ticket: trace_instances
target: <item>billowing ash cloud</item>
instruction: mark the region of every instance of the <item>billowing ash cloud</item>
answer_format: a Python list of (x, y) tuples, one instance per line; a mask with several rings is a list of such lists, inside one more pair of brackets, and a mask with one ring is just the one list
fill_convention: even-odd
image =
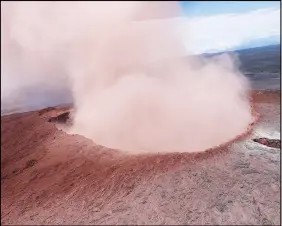
[(187, 44), (189, 37), (183, 35), (181, 31), (187, 19), (181, 17), (181, 12), (176, 2), (1, 2), (1, 83), (1, 100), (8, 106), (15, 106), (20, 104), (24, 107), (48, 105), (73, 100), (75, 105), (74, 126), (67, 132), (80, 134), (92, 139), (97, 143), (110, 147), (124, 150), (132, 153), (145, 152), (199, 151), (227, 141), (244, 131), (252, 119), (250, 107), (246, 94), (249, 86), (247, 80), (237, 69), (236, 64), (231, 56), (223, 55), (213, 59), (194, 59), (187, 57)]

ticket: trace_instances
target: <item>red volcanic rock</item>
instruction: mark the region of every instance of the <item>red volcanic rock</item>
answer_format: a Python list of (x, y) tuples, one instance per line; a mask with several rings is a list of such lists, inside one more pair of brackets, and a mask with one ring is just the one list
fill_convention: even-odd
[(70, 119), (70, 112), (67, 112), (60, 114), (54, 117), (49, 118), (48, 122), (59, 123), (61, 123), (66, 124)]
[(33, 112), (1, 116), (1, 224), (132, 224), (195, 224), (199, 225), (208, 224), (214, 225), (225, 224), (279, 224), (280, 212), (280, 150), (275, 148), (270, 149), (251, 140), (261, 136), (260, 131), (264, 131), (264, 136), (269, 135), (268, 140), (280, 127), (280, 93), (274, 93), (264, 92), (260, 94), (252, 92), (253, 110), (260, 114), (259, 120), (247, 129), (245, 134), (239, 136), (228, 143), (202, 153), (182, 153), (134, 155), (126, 155), (119, 151), (102, 147), (79, 135), (70, 135), (56, 128), (57, 120), (64, 123), (70, 109), (66, 107), (62, 108), (56, 107)]

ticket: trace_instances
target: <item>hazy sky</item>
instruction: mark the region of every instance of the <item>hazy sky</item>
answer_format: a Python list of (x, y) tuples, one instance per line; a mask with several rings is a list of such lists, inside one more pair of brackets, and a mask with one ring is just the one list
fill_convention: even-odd
[(236, 49), (280, 43), (280, 1), (261, 1), (263, 2), (255, 1), (233, 1), (229, 2), (213, 1), (210, 2), (206, 1), (199, 2), (195, 1), (181, 2), (185, 15), (190, 18), (189, 23), (190, 32), (194, 33), (192, 42), (190, 39), (189, 48), (196, 53), (223, 51), (229, 49)]

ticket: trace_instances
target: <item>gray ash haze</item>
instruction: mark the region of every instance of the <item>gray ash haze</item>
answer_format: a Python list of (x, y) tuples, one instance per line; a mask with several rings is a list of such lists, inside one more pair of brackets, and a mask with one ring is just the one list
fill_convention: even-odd
[(209, 60), (183, 58), (189, 54), (189, 37), (181, 33), (183, 26), (187, 26), (187, 18), (183, 17), (177, 2), (1, 2), (1, 108), (18, 108), (28, 110), (70, 101), (74, 101), (75, 111), (73, 116), (74, 124), (68, 132), (84, 135), (99, 144), (133, 153), (142, 152), (170, 152), (174, 151), (185, 152), (200, 151), (227, 141), (244, 132), (252, 119), (250, 106), (247, 94), (249, 87), (248, 81), (239, 71), (233, 56), (221, 55)]

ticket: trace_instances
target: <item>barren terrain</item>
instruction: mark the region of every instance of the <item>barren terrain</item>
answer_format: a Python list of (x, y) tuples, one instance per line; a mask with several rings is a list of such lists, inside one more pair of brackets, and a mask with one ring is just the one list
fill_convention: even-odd
[(259, 120), (255, 123), (252, 131), (234, 142), (203, 153), (181, 153), (129, 156), (119, 151), (110, 149), (97, 145), (90, 140), (78, 135), (69, 135), (56, 127), (55, 120), (49, 119), (68, 111), (67, 107), (59, 107), (25, 113), (1, 116), (1, 224), (8, 224), (151, 224), (208, 224), (212, 225), (225, 224), (244, 224), (266, 225), (280, 223), (280, 148), (269, 147), (253, 140), (257, 138), (280, 139), (280, 91), (257, 91), (252, 94), (255, 109), (260, 115)]

